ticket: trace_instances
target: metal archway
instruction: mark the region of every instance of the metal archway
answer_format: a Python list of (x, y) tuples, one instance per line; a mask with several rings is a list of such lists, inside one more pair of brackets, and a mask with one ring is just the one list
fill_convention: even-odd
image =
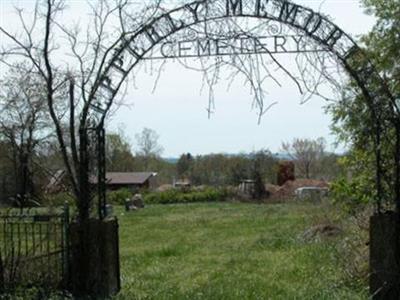
[[(395, 98), (390, 92), (385, 82), (364, 52), (352, 38), (326, 17), (310, 9), (285, 0), (200, 0), (182, 6), (156, 17), (148, 23), (143, 25), (140, 29), (121, 37), (107, 57), (108, 61), (104, 61), (103, 73), (98, 77), (90, 93), (91, 104), (89, 113), (96, 115), (97, 126), (101, 132), (105, 118), (112, 104), (113, 100), (130, 71), (157, 45), (173, 34), (191, 26), (201, 23), (230, 18), (253, 18), (276, 21), (295, 29), (317, 42), (322, 48), (334, 54), (362, 91), (372, 117), (376, 121), (373, 130), (375, 139), (377, 206), (379, 212), (382, 195), (382, 156), (380, 147), (382, 138), (381, 131), (384, 116), (382, 111), (390, 111), (390, 121), (394, 124), (399, 125), (400, 113)], [(98, 175), (99, 191), (106, 191), (101, 186), (105, 184), (104, 150), (100, 149)], [(105, 199), (105, 194), (99, 193), (100, 204), (104, 213)], [(98, 136), (103, 146), (104, 144), (104, 132)], [(400, 212), (400, 199), (397, 199), (397, 208)], [(400, 175), (397, 180), (400, 184)], [(130, 57), (129, 61), (125, 57)]]

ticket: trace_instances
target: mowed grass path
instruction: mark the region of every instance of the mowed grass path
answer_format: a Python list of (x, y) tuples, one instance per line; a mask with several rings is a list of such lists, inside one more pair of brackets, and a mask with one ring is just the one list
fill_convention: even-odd
[(303, 232), (315, 223), (321, 213), (321, 207), (310, 204), (288, 204), (266, 205), (231, 203), (209, 203), (202, 204), (151, 206), (137, 212), (126, 213), (121, 210), (116, 210), (120, 223), (120, 243), (122, 282), (122, 290), (116, 299), (211, 299), (239, 299), (368, 299), (365, 290), (347, 287), (343, 282), (343, 274), (338, 264), (334, 248), (336, 240), (306, 241), (302, 238)]

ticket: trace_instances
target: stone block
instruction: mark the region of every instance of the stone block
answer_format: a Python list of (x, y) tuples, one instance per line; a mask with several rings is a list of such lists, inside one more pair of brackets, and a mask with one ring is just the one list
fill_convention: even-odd
[[(89, 220), (85, 226), (88, 238), (84, 245), (80, 245), (80, 231), (83, 228), (76, 223), (72, 223), (70, 227), (70, 242), (71, 248), (69, 262), (69, 289), (75, 295), (79, 295), (84, 290), (96, 299), (105, 299), (118, 293), (120, 289), (120, 273), (119, 250), (119, 245), (118, 222), (116, 218), (103, 220)], [(89, 278), (84, 279), (86, 285), (82, 286), (82, 265), (79, 258), (81, 246), (85, 247), (85, 251), (88, 255), (86, 256), (89, 272), (85, 272)]]
[(370, 220), (370, 291), (373, 300), (400, 300), (400, 215), (393, 213), (373, 215)]

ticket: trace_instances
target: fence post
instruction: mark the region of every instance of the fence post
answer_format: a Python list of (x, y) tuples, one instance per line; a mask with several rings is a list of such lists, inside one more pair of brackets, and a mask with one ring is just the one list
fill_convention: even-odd
[(70, 246), (69, 227), (69, 218), (70, 220), (69, 206), (68, 202), (64, 202), (63, 215), (63, 220), (62, 218), (63, 226), (63, 230), (62, 235), (64, 236), (63, 241), (62, 259), (63, 287), (64, 288), (68, 287), (70, 279), (70, 254), (69, 250)]
[(4, 275), (3, 260), (1, 251), (1, 247), (0, 250), (0, 294), (4, 292)]

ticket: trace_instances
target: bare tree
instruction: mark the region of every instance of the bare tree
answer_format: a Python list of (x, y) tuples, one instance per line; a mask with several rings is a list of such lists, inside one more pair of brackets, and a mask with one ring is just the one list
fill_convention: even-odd
[[(22, 61), (33, 66), (32, 71), (40, 77), (42, 82), (41, 88), (44, 94), (48, 112), (52, 122), (72, 190), (77, 200), (79, 219), (83, 222), (89, 219), (89, 213), (92, 199), (89, 187), (89, 169), (91, 157), (89, 152), (89, 135), (88, 130), (104, 120), (99, 121), (94, 108), (101, 109), (97, 103), (102, 100), (102, 95), (95, 94), (94, 90), (97, 88), (106, 64), (107, 55), (114, 50), (116, 44), (122, 39), (124, 25), (118, 26), (119, 30), (112, 30), (120, 19), (122, 9), (127, 5), (127, 1), (99, 1), (90, 6), (92, 19), (86, 29), (78, 25), (68, 25), (60, 23), (60, 15), (65, 9), (65, 2), (60, 0), (49, 0), (42, 3), (38, 1), (33, 12), (33, 16), (30, 20), (21, 8), (16, 11), (21, 23), (21, 32), (12, 32), (0, 26), (0, 32), (10, 43), (3, 46), (0, 57), (2, 63), (19, 72), (24, 70), (9, 61)], [(108, 105), (119, 99), (116, 92)], [(63, 106), (59, 107), (59, 99), (62, 99)]]
[(150, 162), (155, 159), (160, 157), (163, 151), (163, 147), (159, 144), (158, 139), (159, 141), (159, 136), (155, 130), (148, 128), (143, 128), (141, 133), (135, 135), (137, 149), (136, 154), (143, 162), (143, 166), (145, 170), (149, 171), (150, 166)]
[(155, 130), (148, 128), (143, 128), (143, 129), (140, 134), (136, 134), (135, 136), (137, 148), (136, 154), (140, 156), (149, 157), (158, 157), (162, 154), (163, 150), (163, 146), (159, 145), (158, 139), (159, 141), (159, 136), (157, 132)]
[(39, 76), (38, 76), (25, 66), (18, 65), (1, 79), (0, 83), (2, 84), (3, 88), (0, 92), (0, 111), (2, 117), (0, 121), (0, 139), (9, 144), (12, 151), (7, 156), (14, 166), (15, 192), (14, 198), (20, 206), (24, 206), (34, 192), (33, 175), (33, 160), (35, 153), (39, 148), (44, 147), (44, 143), (48, 140), (51, 135), (49, 118), (47, 114), (45, 95), (41, 89), (43, 82)]
[(325, 150), (325, 146), (326, 142), (323, 138), (319, 138), (315, 140), (308, 139), (304, 139), (296, 138), (290, 143), (282, 143), (282, 151), (286, 154), (295, 162), (296, 170), (300, 176), (308, 179), (316, 173), (316, 169), (320, 160), (324, 154)]
[[(70, 27), (59, 22), (61, 12), (65, 11), (65, 2), (61, 0), (49, 0), (36, 3), (31, 19), (21, 8), (16, 11), (21, 25), (21, 32), (16, 32), (0, 27), (1, 38), (9, 41), (8, 45), (3, 44), (0, 56), (0, 62), (19, 72), (25, 71), (13, 63), (22, 62), (33, 66), (32, 71), (40, 77), (42, 83), (40, 87), (43, 92), (49, 116), (50, 116), (72, 190), (75, 196), (78, 209), (79, 231), (78, 253), (77, 262), (80, 267), (78, 285), (75, 289), (77, 295), (86, 295), (91, 292), (90, 273), (90, 248), (88, 244), (90, 240), (90, 235), (88, 223), (92, 204), (92, 199), (89, 177), (91, 158), (89, 134), (90, 128), (104, 122), (98, 119), (96, 112), (102, 109), (97, 103), (102, 100), (103, 96), (94, 93), (102, 78), (108, 55), (122, 39), (124, 25), (118, 26), (119, 30), (113, 30), (120, 19), (122, 10), (126, 5), (126, 1), (99, 1), (91, 7), (92, 19), (87, 28), (81, 28), (77, 25)], [(109, 107), (118, 98), (116, 93), (107, 99)], [(62, 99), (64, 105), (60, 108), (58, 99)]]

